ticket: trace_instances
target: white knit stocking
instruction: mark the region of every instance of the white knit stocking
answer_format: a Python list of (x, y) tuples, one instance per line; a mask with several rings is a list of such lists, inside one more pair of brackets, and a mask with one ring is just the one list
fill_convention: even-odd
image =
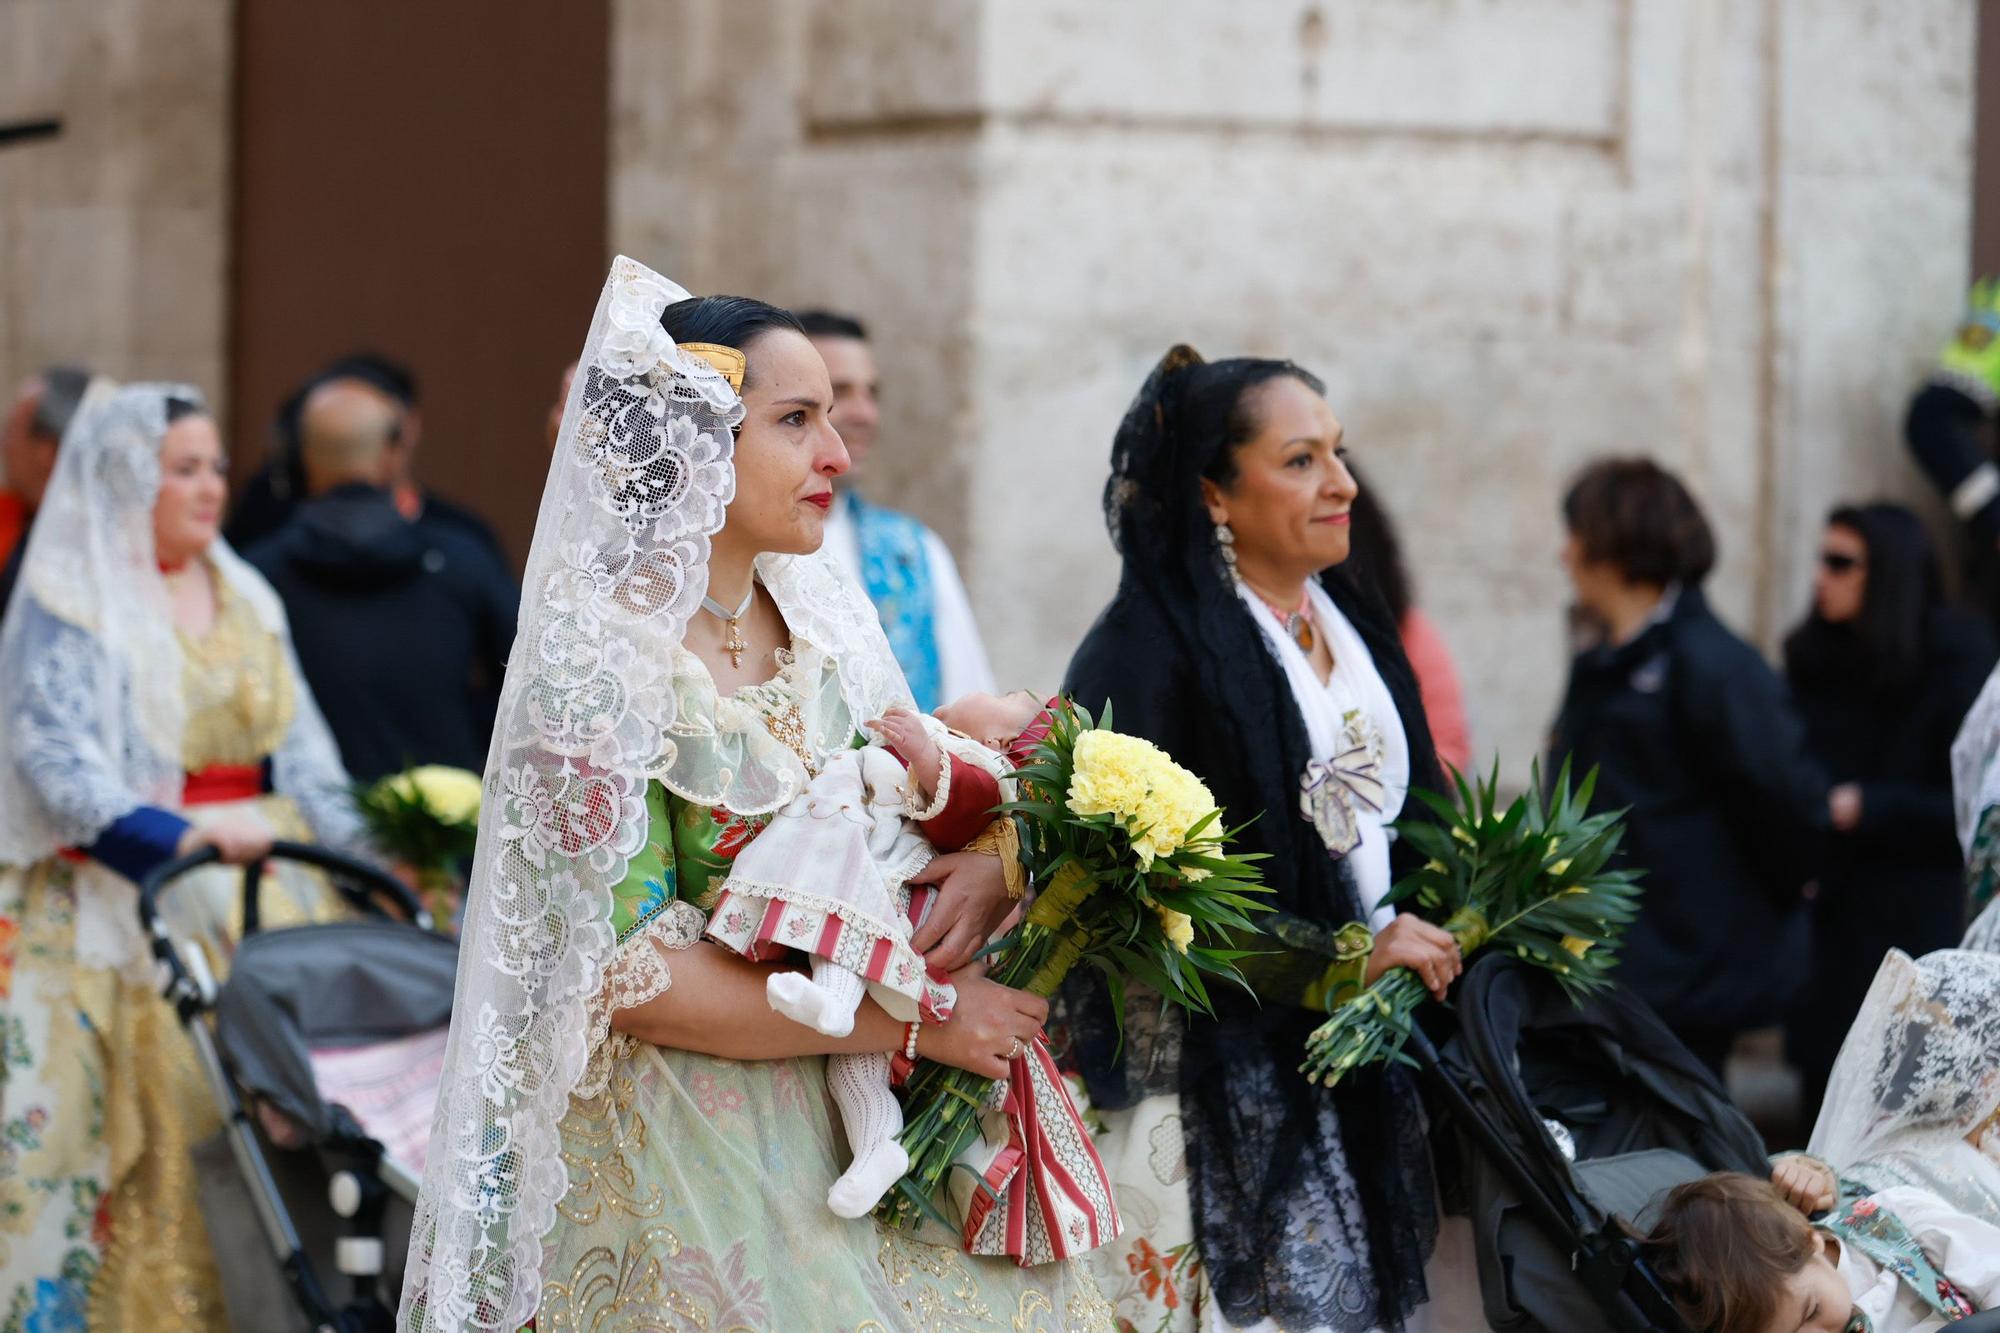
[(886, 1053), (832, 1055), (827, 1062), (829, 1088), (841, 1113), (854, 1161), (829, 1191), (828, 1206), (838, 1216), (855, 1219), (869, 1212), (908, 1170), (909, 1158), (896, 1138), (904, 1124), (900, 1106), (890, 1086), (890, 1061)]

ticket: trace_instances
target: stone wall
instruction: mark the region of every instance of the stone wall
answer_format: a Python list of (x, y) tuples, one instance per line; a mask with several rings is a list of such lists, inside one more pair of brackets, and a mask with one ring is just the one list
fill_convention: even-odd
[[(1716, 601), (1768, 647), (1803, 606), (1818, 518), (1836, 497), (1921, 493), (1896, 440), (1900, 404), (1953, 320), (1968, 251), (1974, 12), (1970, 0), (1250, 0), (1226, 7), (1198, 0), (614, 0), (610, 240), (691, 286), (850, 308), (874, 324), (886, 373), (885, 438), (864, 485), (931, 518), (963, 559), (1004, 680), (1050, 684), (1116, 577), (1096, 505), (1112, 428), (1146, 368), (1169, 343), (1293, 356), (1324, 374), (1356, 450), (1403, 523), (1422, 598), (1462, 657), (1479, 738), (1517, 770), (1537, 745), (1558, 694), (1564, 657), (1555, 498), (1577, 465), (1605, 450), (1651, 450), (1689, 474), (1724, 538)], [(55, 359), (84, 359), (122, 376), (180, 375), (222, 389), (228, 313), (230, 0), (0, 0), (0, 117), (65, 116), (61, 140), (0, 151), (0, 384)]]
[(10, 397), (14, 384), (50, 361), (83, 361), (118, 377), (190, 379), (220, 398), (225, 390), (229, 207), (230, 0), (0, 0), (0, 122), (59, 115), (66, 123), (60, 139), (0, 149), (0, 385)]
[(1650, 451), (1685, 472), (1712, 511), (1724, 548), (1714, 592), (1725, 615), (1769, 646), (1804, 605), (1819, 517), (1836, 497), (1921, 493), (1896, 439), (1900, 404), (1951, 324), (1966, 272), (1974, 15), (1968, 0), (1510, 0), (1253, 0), (1225, 7), (1193, 0), (784, 1), (751, 11), (710, 0), (621, 0), (614, 14), (613, 241), (701, 290), (737, 286), (784, 301), (832, 301), (872, 317), (884, 348), (888, 420), (867, 486), (931, 516), (959, 551), (1005, 682), (1050, 684), (1116, 578), (1096, 503), (1113, 426), (1147, 368), (1168, 344), (1292, 356), (1324, 374), (1355, 449), (1401, 522), (1422, 598), (1460, 655), (1479, 741), (1519, 774), (1539, 744), (1560, 692), (1565, 657), (1557, 498), (1575, 468), (1604, 451)]

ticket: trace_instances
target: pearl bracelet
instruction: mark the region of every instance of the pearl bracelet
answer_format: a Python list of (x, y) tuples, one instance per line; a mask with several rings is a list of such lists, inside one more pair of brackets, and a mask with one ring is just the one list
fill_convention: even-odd
[(918, 1037), (921, 1027), (921, 1020), (909, 1022), (903, 1050), (904, 1057), (913, 1063), (917, 1060), (917, 1049)]

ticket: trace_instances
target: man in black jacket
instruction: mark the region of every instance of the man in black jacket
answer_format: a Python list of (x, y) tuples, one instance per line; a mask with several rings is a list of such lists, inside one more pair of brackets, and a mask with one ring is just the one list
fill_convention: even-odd
[(400, 410), (394, 399), (361, 379), (335, 379), (312, 390), (300, 415), (300, 454), (310, 497), (284, 527), (246, 553), (283, 597), (304, 673), (327, 718), (350, 774), (365, 781), (422, 762), (482, 769), (492, 722), (492, 704), (514, 633), (520, 591), (496, 554), (477, 537), (444, 525), (411, 521), (400, 512), (388, 487)]
[(414, 461), (424, 431), (416, 377), (403, 363), (373, 352), (358, 352), (328, 363), (305, 381), (280, 405), (272, 429), (273, 445), (269, 460), (250, 478), (236, 498), (224, 534), (237, 548), (248, 550), (283, 526), (308, 491), (302, 459), (301, 424), (304, 405), (318, 387), (338, 381), (356, 381), (373, 388), (395, 402), (399, 414), (387, 454), (386, 479), (382, 483), (406, 518), (458, 529), (482, 543), (505, 565), (508, 557), (492, 528), (478, 514), (423, 487), (415, 477)]
[(1780, 679), (1753, 648), (1736, 637), (1712, 614), (1699, 587), (1714, 564), (1714, 537), (1680, 481), (1646, 459), (1602, 461), (1583, 472), (1564, 504), (1570, 539), (1564, 556), (1582, 608), (1601, 628), (1603, 642), (1576, 657), (1551, 746), (1552, 760), (1572, 759), (1578, 774), (1599, 767), (1596, 808), (1629, 810), (1623, 857), (1644, 872), (1641, 912), (1627, 932), (1617, 977), (1649, 1002), (1688, 1047), (1719, 1073), (1738, 1032), (1776, 1021), (1804, 976), (1807, 944), (1806, 893), (1822, 862), (1828, 824), (1827, 782), (1807, 755), (1803, 730)]

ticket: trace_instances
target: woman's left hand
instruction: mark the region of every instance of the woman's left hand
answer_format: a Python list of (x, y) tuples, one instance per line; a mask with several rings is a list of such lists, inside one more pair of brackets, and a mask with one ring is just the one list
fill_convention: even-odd
[(1017, 904), (1008, 896), (1005, 875), (998, 856), (980, 851), (940, 855), (908, 881), (914, 885), (935, 885), (940, 892), (923, 923), (914, 934), (910, 943), (931, 965), (951, 973), (969, 964)]

